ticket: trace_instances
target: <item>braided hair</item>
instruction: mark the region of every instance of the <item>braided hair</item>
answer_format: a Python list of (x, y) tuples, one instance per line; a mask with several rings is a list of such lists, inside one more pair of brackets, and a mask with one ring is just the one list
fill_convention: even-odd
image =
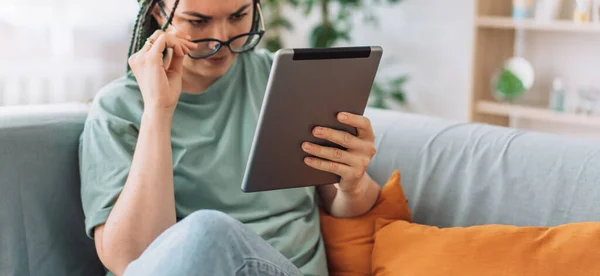
[[(140, 8), (135, 23), (128, 52), (128, 58), (132, 56), (135, 53), (142, 49), (146, 40), (159, 28), (165, 30), (172, 20), (176, 9), (180, 1), (181, 0), (176, 0), (166, 23), (161, 27), (157, 21), (152, 15), (152, 11), (156, 4), (161, 4), (157, 2), (162, 0), (138, 0), (140, 3)], [(131, 71), (129, 64), (127, 67), (127, 72)]]

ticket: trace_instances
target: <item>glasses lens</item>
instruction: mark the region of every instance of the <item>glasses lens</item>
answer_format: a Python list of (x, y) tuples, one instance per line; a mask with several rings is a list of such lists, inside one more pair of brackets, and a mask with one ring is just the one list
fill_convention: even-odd
[(192, 57), (199, 58), (201, 58), (209, 56), (217, 52), (221, 44), (217, 41), (202, 41), (204, 42), (200, 42), (196, 43), (198, 47), (194, 50), (189, 53)]
[(260, 35), (258, 34), (248, 34), (241, 36), (233, 40), (230, 45), (232, 51), (235, 52), (243, 52), (251, 49), (257, 45), (260, 40)]

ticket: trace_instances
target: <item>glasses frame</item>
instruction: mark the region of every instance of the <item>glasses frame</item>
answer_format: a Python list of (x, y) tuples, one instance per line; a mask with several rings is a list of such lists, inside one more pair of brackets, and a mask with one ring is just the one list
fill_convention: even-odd
[[(246, 50), (240, 51), (236, 51), (231, 48), (231, 43), (235, 40), (241, 37), (248, 36), (257, 35), (259, 36), (257, 44), (262, 38), (266, 31), (260, 3), (257, 0), (256, 5), (256, 10), (259, 16), (261, 29), (257, 31), (253, 31), (245, 33), (240, 34), (233, 37), (226, 41), (223, 41), (213, 38), (200, 39), (191, 41), (193, 43), (215, 42), (217, 43), (211, 53), (205, 55), (199, 56), (195, 56), (188, 54), (189, 57), (195, 59), (204, 59), (209, 57), (217, 53), (222, 47), (226, 47), (233, 53), (241, 53), (251, 51), (256, 45)], [(162, 5), (163, 1), (158, 1), (157, 4), (161, 13), (173, 28), (177, 30), (176, 26), (172, 22), (169, 17)]]

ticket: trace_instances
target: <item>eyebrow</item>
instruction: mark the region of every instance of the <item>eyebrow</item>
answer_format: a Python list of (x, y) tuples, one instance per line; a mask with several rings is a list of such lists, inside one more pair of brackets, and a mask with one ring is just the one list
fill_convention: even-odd
[[(205, 20), (210, 20), (214, 17), (191, 11), (185, 11), (181, 13), (188, 15), (199, 18)], [(239, 9), (230, 15), (234, 15), (242, 13), (243, 11), (247, 9), (251, 6), (250, 4), (246, 4)]]

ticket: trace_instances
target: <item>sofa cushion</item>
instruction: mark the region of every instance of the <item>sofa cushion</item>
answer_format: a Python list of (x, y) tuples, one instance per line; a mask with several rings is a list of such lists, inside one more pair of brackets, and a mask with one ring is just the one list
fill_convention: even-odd
[[(375, 223), (374, 244), (372, 252), (372, 275), (428, 275), (432, 276), (443, 275), (491, 275), (564, 275), (579, 276), (597, 274), (600, 269), (600, 222), (584, 222), (564, 224), (552, 227), (542, 226), (522, 226), (491, 224), (466, 227), (451, 227), (443, 228), (415, 223), (400, 219), (377, 218)], [(406, 204), (407, 199), (398, 199), (396, 204)], [(401, 206), (400, 209), (408, 209), (408, 206)], [(401, 186), (397, 189), (402, 190)]]
[(104, 275), (105, 271), (97, 257), (93, 242), (85, 234), (79, 188), (78, 159), (77, 155), (79, 134), (81, 133), (86, 113), (86, 106), (78, 104), (66, 105), (6, 107), (0, 107), (0, 276), (25, 275)]
[(411, 215), (406, 203), (405, 198), (400, 185), (400, 175), (398, 171), (395, 171), (384, 185), (374, 206), (367, 214), (353, 218), (336, 218), (331, 216), (320, 210), (321, 227), (327, 255), (329, 271), (331, 276), (358, 275), (369, 275), (371, 270), (371, 260), (370, 258), (373, 246), (373, 240), (375, 229), (375, 222), (377, 218), (399, 219), (411, 221)]
[(372, 258), (373, 262), (373, 275), (428, 275), (432, 276), (461, 275), (488, 275), (492, 276), (511, 275), (568, 275), (573, 276), (596, 275), (600, 269), (600, 222), (584, 222), (567, 224), (550, 227), (522, 227), (507, 225), (482, 225), (478, 226), (441, 228), (396, 220), (378, 220), (379, 228), (376, 233)]

